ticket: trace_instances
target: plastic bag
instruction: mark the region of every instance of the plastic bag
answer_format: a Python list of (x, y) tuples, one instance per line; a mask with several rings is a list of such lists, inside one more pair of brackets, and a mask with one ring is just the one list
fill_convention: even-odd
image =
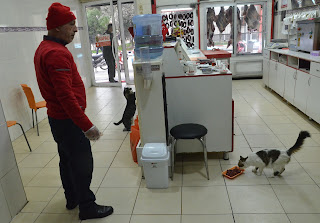
[(132, 156), (134, 162), (138, 163), (137, 158), (137, 153), (136, 148), (139, 142), (140, 138), (140, 133), (139, 129), (138, 118), (136, 118), (134, 122), (134, 126), (131, 127), (130, 140), (130, 144)]

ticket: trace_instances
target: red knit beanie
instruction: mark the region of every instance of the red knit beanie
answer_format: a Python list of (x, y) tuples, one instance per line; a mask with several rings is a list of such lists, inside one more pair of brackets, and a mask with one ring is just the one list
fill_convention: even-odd
[(47, 30), (50, 30), (63, 25), (72, 21), (76, 19), (75, 15), (71, 12), (69, 7), (63, 5), (57, 2), (55, 2), (49, 7), (48, 12), (47, 19), (46, 17), (47, 23)]

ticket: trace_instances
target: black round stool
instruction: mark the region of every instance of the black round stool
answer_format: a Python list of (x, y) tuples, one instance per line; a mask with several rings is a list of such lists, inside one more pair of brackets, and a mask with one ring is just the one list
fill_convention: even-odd
[(174, 168), (175, 154), (175, 145), (178, 139), (198, 139), (201, 143), (203, 147), (204, 156), (204, 160), (207, 174), (207, 178), (209, 181), (208, 163), (207, 159), (207, 155), (206, 142), (205, 137), (208, 131), (207, 130), (203, 125), (197, 124), (190, 123), (186, 124), (181, 124), (174, 127), (170, 130), (170, 133), (173, 138), (173, 141), (171, 145), (171, 177), (173, 181)]

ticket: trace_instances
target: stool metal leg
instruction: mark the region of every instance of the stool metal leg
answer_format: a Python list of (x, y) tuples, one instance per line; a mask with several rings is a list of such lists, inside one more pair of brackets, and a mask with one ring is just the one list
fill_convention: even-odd
[(209, 181), (209, 177), (208, 164), (207, 153), (206, 144), (206, 140), (205, 136), (199, 139), (202, 144), (203, 148), (204, 156), (205, 167), (206, 167), (207, 178)]
[(177, 140), (175, 139), (173, 139), (171, 146), (171, 178), (173, 181), (174, 170), (175, 154), (175, 145)]
[(21, 124), (17, 123), (21, 128), (22, 131), (28, 145), (30, 152), (32, 152), (31, 148), (26, 136), (23, 128)]
[(225, 160), (229, 160), (229, 153), (227, 152), (223, 152), (223, 159)]

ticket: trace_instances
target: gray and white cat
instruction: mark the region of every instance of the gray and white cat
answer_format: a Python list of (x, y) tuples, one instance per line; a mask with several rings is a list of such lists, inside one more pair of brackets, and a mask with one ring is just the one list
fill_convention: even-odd
[(305, 131), (301, 131), (296, 142), (290, 149), (286, 150), (269, 149), (261, 150), (255, 153), (250, 154), (249, 156), (245, 157), (240, 156), (240, 159), (237, 165), (241, 168), (246, 168), (250, 166), (254, 166), (255, 167), (252, 171), (260, 176), (264, 168), (272, 168), (274, 172), (274, 176), (280, 175), (285, 169), (285, 165), (289, 163), (291, 158), (292, 154), (300, 150), (305, 138), (310, 137), (309, 132)]

